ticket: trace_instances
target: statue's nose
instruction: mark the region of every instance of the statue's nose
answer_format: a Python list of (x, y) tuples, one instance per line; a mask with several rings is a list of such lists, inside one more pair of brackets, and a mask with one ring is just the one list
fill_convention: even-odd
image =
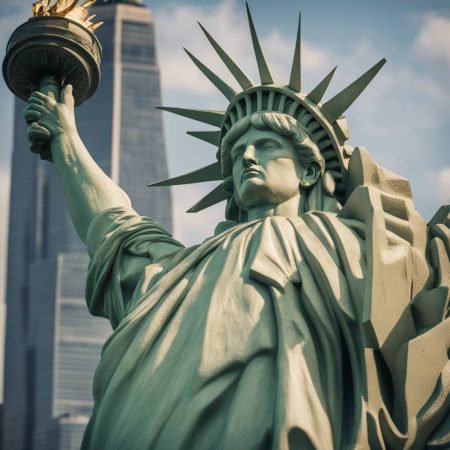
[(247, 167), (251, 165), (257, 164), (256, 149), (254, 145), (248, 145), (245, 150), (243, 156), (243, 164)]

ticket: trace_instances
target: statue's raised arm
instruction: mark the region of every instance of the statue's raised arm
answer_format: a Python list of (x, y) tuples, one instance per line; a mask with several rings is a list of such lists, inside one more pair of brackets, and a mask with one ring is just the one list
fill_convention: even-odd
[(71, 85), (66, 85), (62, 90), (59, 99), (52, 95), (36, 92), (32, 94), (24, 111), (25, 120), (29, 123), (29, 138), (31, 143), (44, 133), (48, 134), (52, 158), (61, 183), (72, 220), (77, 231), (82, 240), (86, 242), (88, 228), (96, 214), (115, 207), (131, 207), (130, 201), (126, 193), (105, 174), (92, 158), (82, 141), (78, 133), (75, 121), (74, 102)]
[(9, 38), (3, 63), (3, 75), (8, 86), (18, 97), (28, 102), (24, 115), (29, 125), (29, 135), (32, 151), (40, 154), (41, 158), (54, 161), (74, 225), (82, 240), (86, 241), (87, 231), (95, 214), (113, 207), (130, 207), (128, 196), (106, 176), (92, 159), (79, 137), (75, 123), (74, 106), (79, 105), (95, 93), (100, 81), (101, 46), (93, 32), (103, 23), (93, 21), (95, 14), (91, 16), (89, 8), (96, 0), (87, 0), (83, 2), (59, 0), (53, 2), (38, 0), (32, 6), (33, 17), (18, 27)]

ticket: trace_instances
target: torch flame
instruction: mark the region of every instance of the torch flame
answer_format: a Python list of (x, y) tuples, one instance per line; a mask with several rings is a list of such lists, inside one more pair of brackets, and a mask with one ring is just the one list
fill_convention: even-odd
[(91, 22), (95, 15), (89, 16), (89, 7), (97, 1), (95, 0), (86, 0), (82, 5), (77, 6), (79, 0), (58, 0), (54, 1), (50, 0), (38, 0), (33, 5), (33, 16), (56, 16), (68, 18), (77, 22), (92, 32), (100, 26), (104, 22), (97, 23)]

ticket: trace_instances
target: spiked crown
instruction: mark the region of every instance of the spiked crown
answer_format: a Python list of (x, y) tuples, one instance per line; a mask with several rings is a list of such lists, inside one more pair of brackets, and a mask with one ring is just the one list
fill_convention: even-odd
[(150, 184), (148, 186), (165, 186), (186, 184), (209, 181), (221, 180), (222, 183), (187, 211), (197, 212), (222, 201), (230, 197), (231, 193), (224, 188), (223, 182), (230, 174), (230, 169), (223, 160), (220, 149), (222, 139), (237, 121), (256, 112), (276, 112), (289, 115), (299, 122), (319, 148), (325, 161), (325, 168), (333, 177), (336, 184), (335, 195), (341, 202), (345, 202), (345, 181), (349, 154), (345, 142), (350, 138), (344, 113), (373, 79), (386, 61), (384, 58), (330, 100), (322, 104), (322, 99), (334, 74), (336, 67), (321, 80), (316, 87), (307, 94), (302, 93), (301, 74), (301, 15), (299, 19), (295, 50), (289, 83), (285, 85), (275, 82), (262, 51), (249, 8), (247, 3), (247, 12), (252, 41), (260, 76), (261, 84), (254, 83), (230, 57), (201, 24), (199, 24), (215, 51), (242, 88), (242, 92), (238, 93), (214, 73), (186, 49), (186, 53), (200, 70), (230, 102), (226, 111), (218, 111), (165, 107), (161, 109), (217, 127), (218, 131), (207, 131), (187, 132), (193, 136), (218, 147), (217, 162), (184, 175)]

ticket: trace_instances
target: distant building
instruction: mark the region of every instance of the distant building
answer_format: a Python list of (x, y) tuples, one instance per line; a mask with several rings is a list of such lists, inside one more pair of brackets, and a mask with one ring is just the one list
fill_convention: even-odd
[[(4, 404), (3, 403), (3, 391), (4, 369), (3, 365), (4, 357), (4, 339), (6, 315), (6, 306), (3, 302), (2, 296), (0, 294), (0, 405)], [(1, 429), (1, 420), (0, 422), (0, 431)]]
[(0, 296), (0, 450), (3, 450), (3, 413), (4, 409), (3, 398), (3, 377), (4, 371), (3, 372), (4, 349), (4, 328), (6, 312), (6, 305), (2, 303), (2, 299)]
[[(78, 449), (84, 429), (93, 407), (91, 389), (93, 373), (99, 361), (102, 344), (112, 331), (106, 320), (90, 316), (84, 303), (84, 286), (88, 259), (83, 245), (74, 232), (53, 166), (29, 153), (26, 126), (22, 117), (23, 103), (16, 100), (10, 210), (5, 361), (4, 429), (3, 441), (5, 450)], [(130, 196), (136, 210), (153, 218), (170, 231), (172, 224), (170, 191), (146, 188), (147, 182), (168, 177), (164, 144), (161, 113), (153, 107), (160, 104), (160, 85), (155, 53), (153, 20), (150, 11), (139, 1), (110, 1), (97, 2), (93, 11), (104, 24), (96, 33), (103, 45), (102, 82), (95, 96), (76, 111), (79, 132), (96, 161)]]
[(4, 406), (2, 402), (0, 405), (0, 450), (3, 450), (3, 416)]

